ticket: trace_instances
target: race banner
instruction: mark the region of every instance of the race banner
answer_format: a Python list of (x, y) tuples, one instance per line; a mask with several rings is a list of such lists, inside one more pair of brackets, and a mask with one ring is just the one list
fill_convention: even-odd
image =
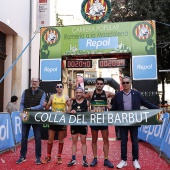
[(33, 124), (42, 124), (63, 125), (83, 125), (104, 126), (110, 125), (121, 126), (132, 126), (149, 125), (162, 124), (163, 120), (163, 111), (160, 109), (145, 109), (147, 110), (141, 109), (143, 110), (123, 111), (109, 111), (92, 113), (90, 112), (79, 112), (75, 114), (65, 113), (60, 112), (42, 111), (33, 111), (27, 110), (23, 113), (22, 118), (24, 123)]

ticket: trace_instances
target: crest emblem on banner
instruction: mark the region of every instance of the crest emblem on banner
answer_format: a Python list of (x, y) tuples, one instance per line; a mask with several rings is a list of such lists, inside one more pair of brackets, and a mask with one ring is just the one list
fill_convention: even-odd
[(24, 111), (21, 116), (22, 116), (22, 120), (23, 122), (27, 122), (29, 119), (29, 115), (27, 111)]
[(109, 0), (84, 0), (81, 7), (81, 12), (84, 19), (88, 22), (93, 24), (96, 23), (100, 23), (104, 21), (110, 16), (111, 10), (111, 5)]
[(60, 38), (60, 32), (55, 28), (49, 27), (51, 28), (46, 29), (43, 33), (42, 35), (42, 39), (44, 43), (50, 46), (54, 46), (55, 45), (59, 42)]
[(160, 111), (156, 116), (157, 121), (159, 122), (163, 122), (163, 119), (164, 115), (163, 111)]
[(151, 39), (153, 35), (154, 32), (153, 25), (148, 22), (140, 22), (134, 26), (133, 31), (133, 35), (136, 40), (142, 42), (147, 42), (149, 38), (150, 39)]

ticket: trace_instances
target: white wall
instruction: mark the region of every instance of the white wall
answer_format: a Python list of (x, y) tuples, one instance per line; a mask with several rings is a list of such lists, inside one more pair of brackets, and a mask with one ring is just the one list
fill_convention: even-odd
[[(8, 0), (4, 0), (6, 1), (1, 1), (0, 10), (0, 21), (7, 25), (16, 32), (18, 36), (19, 36), (23, 39), (23, 43), (21, 46), (25, 47), (26, 45), (29, 41), (29, 11), (30, 1), (28, 0), (18, 0), (14, 1)], [(22, 71), (21, 69), (22, 74), (21, 78), (22, 80), (22, 84), (21, 86), (22, 90), (26, 88), (28, 83), (28, 73), (27, 75), (28, 69), (28, 49), (23, 53), (22, 58)], [(12, 62), (12, 51), (11, 51), (13, 47), (13, 36), (9, 35), (7, 35), (6, 44), (6, 50), (7, 57), (5, 61), (5, 67), (4, 72), (6, 73), (9, 67), (11, 66)], [(11, 94), (11, 77), (12, 69), (8, 74), (4, 81), (4, 106), (10, 100)]]
[[(170, 103), (170, 84), (165, 84), (165, 102), (166, 100), (169, 105)], [(158, 87), (158, 91), (161, 92), (162, 92), (162, 84), (159, 84)], [(160, 101), (161, 99), (162, 95), (161, 97), (160, 95)]]

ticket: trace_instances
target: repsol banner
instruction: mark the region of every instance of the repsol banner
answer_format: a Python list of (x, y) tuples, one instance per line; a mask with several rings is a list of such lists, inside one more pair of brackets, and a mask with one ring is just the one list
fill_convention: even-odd
[(163, 113), (162, 110), (158, 109), (153, 109), (149, 110), (144, 110), (124, 111), (109, 111), (93, 113), (87, 112), (82, 112), (75, 114), (63, 113), (59, 112), (41, 111), (32, 111), (26, 110), (22, 116), (23, 118), (23, 122), (27, 123), (36, 124), (43, 124), (64, 125), (91, 125), (95, 126), (106, 125), (127, 126), (131, 126), (148, 125), (162, 124)]
[(156, 29), (154, 20), (146, 20), (142, 21), (120, 22), (108, 23), (94, 24), (78, 25), (74, 26), (52, 27), (42, 27), (40, 31), (41, 32), (40, 37), (40, 60), (47, 59), (53, 59), (60, 58), (64, 55), (86, 55), (90, 54), (121, 53), (132, 53), (133, 56), (140, 55), (156, 55)]
[(160, 151), (161, 151), (167, 155), (169, 159), (170, 157), (170, 121), (166, 129), (164, 137), (162, 141), (161, 148), (160, 146)]
[(143, 140), (155, 146), (156, 146), (160, 147), (165, 133), (165, 131), (167, 127), (169, 120), (169, 114), (167, 113), (166, 112), (163, 116), (163, 123), (160, 125), (145, 125), (140, 127), (139, 129), (138, 138)]
[(7, 149), (5, 148), (10, 148), (15, 146), (14, 142), (13, 138), (14, 139), (12, 130), (11, 125), (11, 119), (9, 114), (5, 113), (1, 113), (0, 116), (0, 151), (3, 150)]

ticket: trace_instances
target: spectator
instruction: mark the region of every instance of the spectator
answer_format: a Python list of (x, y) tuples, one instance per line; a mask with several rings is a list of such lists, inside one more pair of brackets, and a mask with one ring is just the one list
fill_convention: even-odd
[(15, 111), (18, 111), (17, 103), (18, 99), (18, 97), (14, 95), (14, 96), (11, 97), (11, 101), (8, 103), (6, 108), (7, 112), (11, 113), (10, 114)]
[[(31, 83), (32, 87), (28, 89), (24, 90), (24, 92), (23, 92), (20, 104), (20, 109), (22, 119), (24, 115), (24, 108), (31, 110), (43, 110), (46, 97), (46, 96), (45, 92), (39, 88), (39, 78), (34, 78), (36, 77), (32, 78)], [(21, 164), (21, 163), (26, 161), (27, 148), (29, 131), (32, 125), (34, 134), (35, 142), (35, 148), (36, 164), (38, 165), (42, 163), (40, 159), (41, 157), (41, 125), (39, 124), (32, 124), (22, 123), (22, 135), (21, 144), (20, 157), (16, 162), (16, 164)]]

